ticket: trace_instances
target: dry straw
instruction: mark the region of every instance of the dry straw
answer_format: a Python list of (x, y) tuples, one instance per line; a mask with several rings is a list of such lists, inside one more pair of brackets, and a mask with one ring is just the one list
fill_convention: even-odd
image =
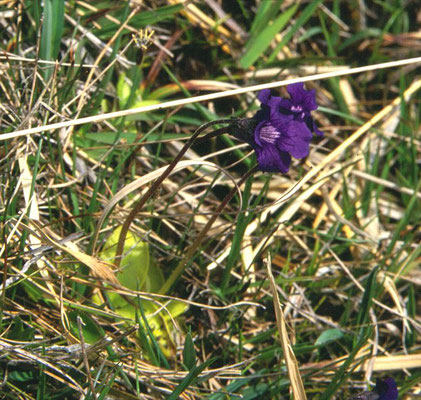
[(290, 341), (284, 316), (280, 302), (276, 286), (276, 283), (272, 273), (270, 254), (269, 255), (266, 264), (268, 277), (272, 294), (278, 331), (288, 373), (289, 376), (294, 400), (305, 400), (307, 399), (299, 369), (299, 366), (297, 361)]
[(329, 78), (355, 74), (370, 71), (407, 65), (412, 64), (421, 63), (421, 57), (401, 60), (354, 68), (346, 68), (340, 70), (297, 78), (279, 81), (220, 92), (171, 101), (147, 106), (96, 115), (32, 128), (17, 131), (0, 135), (0, 140), (6, 140), (22, 136), (84, 124), (98, 122), (120, 117), (152, 111), (156, 111), (188, 104), (217, 99), (241, 94), (284, 86), (295, 83), (312, 81)]

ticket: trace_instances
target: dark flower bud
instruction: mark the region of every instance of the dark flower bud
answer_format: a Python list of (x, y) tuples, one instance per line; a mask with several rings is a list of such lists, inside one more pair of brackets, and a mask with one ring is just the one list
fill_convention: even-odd
[(257, 126), (258, 122), (253, 118), (242, 118), (230, 124), (227, 128), (229, 134), (244, 142), (249, 144), (249, 145), (253, 146), (254, 142), (254, 132)]

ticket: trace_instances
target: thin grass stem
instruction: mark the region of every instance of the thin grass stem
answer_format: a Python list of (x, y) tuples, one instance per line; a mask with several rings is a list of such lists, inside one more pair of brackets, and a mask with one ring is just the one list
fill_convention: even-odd
[(370, 71), (407, 65), (412, 64), (421, 63), (421, 56), (413, 58), (359, 67), (353, 68), (346, 67), (340, 70), (324, 73), (289, 79), (241, 88), (176, 100), (168, 101), (168, 102), (135, 108), (75, 119), (70, 121), (61, 122), (13, 132), (0, 135), (0, 140), (4, 140), (46, 131), (90, 123), (104, 121), (109, 119), (153, 111), (159, 111), (167, 108), (180, 106), (193, 103), (212, 100), (267, 89), (271, 89), (284, 86), (295, 83), (312, 81), (329, 78), (350, 75)]
[[(219, 120), (211, 121), (200, 126), (186, 143), (164, 172), (150, 187), (143, 197), (137, 202), (127, 218), (123, 223), (118, 242), (115, 260), (116, 265), (119, 266), (121, 261), (121, 257), (124, 249), (124, 244), (130, 225), (147, 201), (156, 191), (162, 183), (168, 176), (175, 167), (182, 157), (202, 132), (211, 126), (219, 124), (225, 124), (234, 122), (236, 119), (221, 119)], [(213, 137), (216, 133), (219, 135), (226, 132), (226, 128), (220, 128), (209, 134)]]
[[(190, 246), (185, 255), (172, 272), (158, 293), (162, 294), (166, 294), (188, 266), (192, 260), (193, 255), (194, 253), (202, 242), (206, 234), (212, 226), (216, 219), (232, 198), (237, 191), (237, 187), (234, 187), (225, 197), (221, 202), (216, 210), (200, 233), (198, 235), (192, 245)], [(241, 178), (237, 186), (239, 187), (251, 176), (257, 171), (258, 166), (256, 165), (243, 176)]]

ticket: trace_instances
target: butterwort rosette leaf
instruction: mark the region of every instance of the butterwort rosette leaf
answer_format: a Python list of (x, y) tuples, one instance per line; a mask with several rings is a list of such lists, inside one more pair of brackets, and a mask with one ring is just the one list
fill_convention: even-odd
[(229, 127), (229, 133), (250, 144), (256, 153), (259, 169), (268, 172), (280, 172), (285, 173), (290, 169), (291, 157), (299, 159), (304, 158), (309, 155), (310, 143), (313, 137), (313, 132), (319, 135), (324, 135), (316, 126), (311, 114), (317, 107), (314, 90), (306, 91), (302, 82), (286, 86), (291, 99), (285, 99), (271, 95), (270, 90), (262, 90), (257, 97), (261, 103), (261, 107), (254, 117), (247, 119), (242, 119)]

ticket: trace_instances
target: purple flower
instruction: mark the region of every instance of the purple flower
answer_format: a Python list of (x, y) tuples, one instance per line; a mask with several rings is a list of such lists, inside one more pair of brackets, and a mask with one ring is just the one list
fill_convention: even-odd
[(398, 400), (398, 391), (396, 383), (393, 378), (385, 378), (384, 380), (378, 379), (376, 381), (376, 386), (372, 391), (368, 391), (364, 392), (352, 397), (350, 400)]
[(319, 135), (324, 135), (317, 128), (310, 112), (317, 109), (314, 90), (306, 91), (302, 82), (286, 86), (291, 99), (285, 99), (271, 95), (269, 90), (262, 90), (257, 97), (261, 103), (261, 108), (252, 119), (239, 120), (236, 126), (231, 126), (230, 133), (251, 145), (256, 153), (259, 169), (268, 172), (279, 172), (286, 173), (289, 169), (292, 157), (300, 159), (306, 157), (309, 153), (309, 145), (314, 132)]
[(397, 400), (398, 398), (398, 391), (396, 383), (394, 379), (392, 378), (386, 378), (383, 380), (377, 379), (376, 381), (376, 385), (373, 391), (379, 395), (379, 400)]
[(294, 115), (294, 119), (302, 121), (306, 124), (310, 131), (314, 132), (322, 137), (323, 133), (317, 128), (313, 119), (310, 113), (318, 108), (315, 98), (315, 89), (308, 91), (304, 89), (304, 83), (295, 83), (287, 86), (287, 90), (290, 95), (291, 99), (281, 99), (280, 104), (280, 111), (284, 113), (291, 113)]

